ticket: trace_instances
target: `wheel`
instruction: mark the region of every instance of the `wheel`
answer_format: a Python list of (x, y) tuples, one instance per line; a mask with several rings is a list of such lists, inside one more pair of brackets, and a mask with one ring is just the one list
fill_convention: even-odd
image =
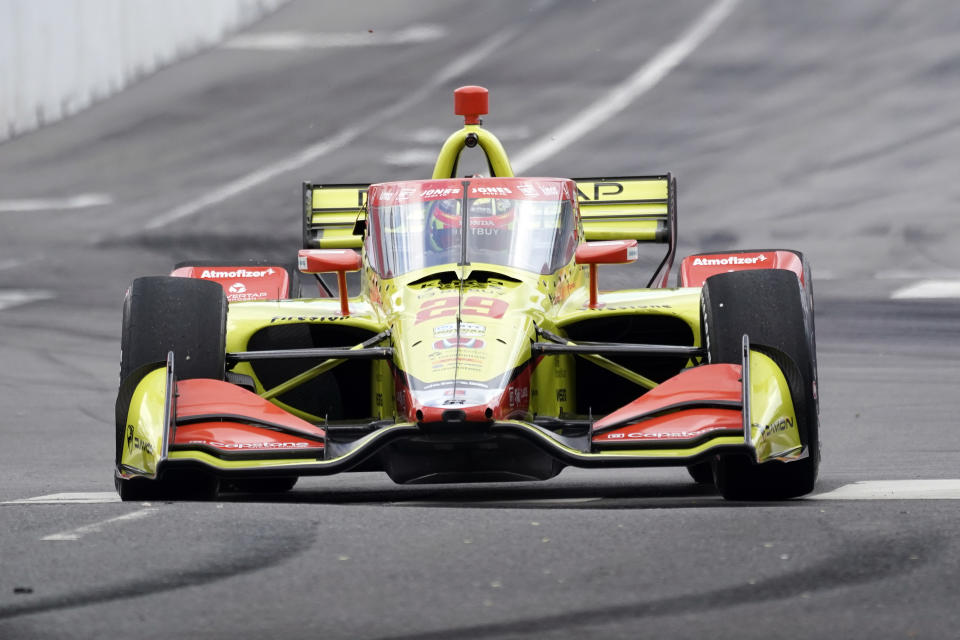
[(687, 470), (692, 479), (698, 484), (703, 484), (705, 485), (714, 483), (712, 464), (709, 461), (687, 466)]
[[(164, 276), (139, 278), (132, 283), (124, 302), (121, 342), (120, 390), (118, 394), (116, 417), (116, 464), (120, 465), (126, 418), (133, 389), (153, 364), (165, 362), (168, 351), (174, 351), (174, 371), (177, 379), (196, 378), (225, 379), (226, 300), (221, 286), (217, 282)], [(177, 498), (207, 499), (217, 494), (217, 478), (202, 472), (177, 471), (161, 475), (156, 481), (139, 478), (127, 480), (116, 478), (115, 483), (122, 500)]]
[(200, 471), (186, 470), (178, 470), (166, 473), (156, 480), (151, 480), (144, 478), (134, 478), (127, 480), (115, 477), (115, 487), (122, 501), (167, 500), (183, 500), (202, 501), (215, 499), (218, 495), (219, 485), (218, 479), (211, 474)]
[(121, 381), (142, 365), (158, 362), (165, 362), (168, 351), (175, 351), (175, 375), (180, 379), (193, 378), (205, 378), (224, 379), (224, 371), (227, 303), (221, 286), (215, 282), (196, 279), (161, 276), (139, 278), (133, 281), (124, 302), (121, 342)]
[(773, 462), (757, 465), (745, 456), (722, 455), (713, 460), (714, 482), (723, 498), (735, 500), (777, 500), (801, 496), (813, 490), (817, 475), (820, 456), (819, 426), (816, 384), (815, 340), (813, 334), (812, 299), (793, 272), (782, 270), (752, 270), (719, 274), (707, 279), (702, 290), (701, 307), (701, 324), (709, 363), (742, 363), (742, 334), (749, 335), (751, 347), (771, 357), (783, 371), (791, 393), (801, 438), (808, 452), (807, 458), (788, 463)]

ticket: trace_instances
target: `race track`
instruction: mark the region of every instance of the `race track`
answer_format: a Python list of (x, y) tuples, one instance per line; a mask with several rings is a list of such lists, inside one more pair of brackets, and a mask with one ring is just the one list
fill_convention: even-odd
[[(960, 5), (946, 0), (829, 2), (782, 0), (584, 0), (339, 2), (296, 0), (229, 43), (171, 67), (78, 116), (0, 145), (0, 638), (655, 638), (954, 638), (960, 626), (960, 425), (960, 164)], [(452, 112), (452, 89), (465, 84), (482, 84), (492, 91), (486, 126), (499, 135), (517, 166), (530, 175), (589, 176), (673, 172), (679, 180), (680, 256), (704, 249), (787, 247), (804, 251), (814, 267), (824, 461), (815, 495), (784, 503), (729, 503), (690, 481), (684, 469), (566, 472), (538, 484), (396, 486), (383, 475), (356, 474), (301, 480), (292, 493), (258, 500), (120, 504), (112, 490), (113, 422), (123, 292), (133, 277), (164, 273), (184, 258), (263, 257), (287, 261), (299, 246), (300, 182), (374, 181), (427, 177), (445, 135), (461, 126)], [(642, 275), (610, 269), (601, 286), (641, 286)]]

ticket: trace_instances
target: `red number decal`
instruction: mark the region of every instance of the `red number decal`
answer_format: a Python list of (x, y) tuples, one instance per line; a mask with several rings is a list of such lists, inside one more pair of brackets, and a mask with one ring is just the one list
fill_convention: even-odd
[[(501, 318), (507, 310), (509, 305), (504, 301), (494, 298), (479, 296), (472, 296), (465, 299), (461, 312), (464, 316), (468, 315), (492, 318)], [(437, 298), (425, 301), (416, 315), (415, 324), (447, 316), (456, 316), (458, 308), (458, 297)]]
[(463, 315), (471, 315), (488, 317), (493, 318), (501, 318), (506, 311), (509, 305), (504, 301), (494, 298), (474, 296), (465, 299), (462, 311)]
[(425, 301), (417, 314), (415, 324), (434, 319), (446, 316), (454, 316), (457, 314), (458, 302), (458, 296), (438, 298)]

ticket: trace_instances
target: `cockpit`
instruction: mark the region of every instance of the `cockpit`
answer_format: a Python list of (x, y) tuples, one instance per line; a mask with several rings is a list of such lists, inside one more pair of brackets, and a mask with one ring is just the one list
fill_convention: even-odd
[(462, 265), (477, 263), (507, 266), (539, 274), (551, 274), (570, 262), (580, 239), (573, 181), (557, 179), (475, 178), (374, 184), (369, 190), (367, 222), (369, 232), (366, 250), (371, 265), (383, 278), (392, 278), (419, 269), (447, 264)]

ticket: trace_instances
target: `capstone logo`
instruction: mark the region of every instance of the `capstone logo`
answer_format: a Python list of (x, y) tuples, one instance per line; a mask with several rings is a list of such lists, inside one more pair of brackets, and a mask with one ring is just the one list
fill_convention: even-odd
[(764, 262), (768, 258), (762, 254), (759, 256), (751, 257), (729, 256), (721, 258), (704, 258), (698, 257), (694, 259), (693, 266), (717, 266), (740, 265), (751, 265)]
[(200, 276), (202, 278), (219, 279), (224, 278), (260, 278), (272, 275), (277, 273), (272, 267), (264, 270), (248, 270), (242, 268), (230, 271), (220, 271), (213, 269), (205, 269)]

